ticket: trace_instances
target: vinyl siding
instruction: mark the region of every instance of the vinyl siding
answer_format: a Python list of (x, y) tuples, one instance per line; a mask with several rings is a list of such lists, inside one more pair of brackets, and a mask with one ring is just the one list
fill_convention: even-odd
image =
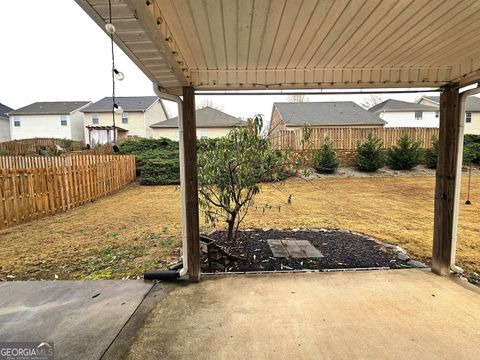
[(10, 131), (10, 126), (9, 119), (7, 118), (0, 118), (0, 142), (7, 141), (11, 140)]
[[(196, 133), (198, 139), (201, 139), (202, 131), (206, 131), (208, 138), (219, 138), (227, 135), (232, 128), (197, 128)], [(177, 136), (177, 129), (171, 128), (153, 128), (153, 138), (167, 138), (173, 140), (178, 141)]]
[[(72, 121), (81, 123), (81, 118), (76, 117), (72, 117), (68, 114), (66, 115), (67, 121), (67, 126), (61, 126), (61, 115), (19, 115), (21, 124), (18, 128), (14, 126), (14, 115), (10, 116), (10, 128), (12, 140), (26, 139), (38, 137), (44, 137), (76, 140), (83, 141), (83, 137), (78, 132), (72, 137)], [(76, 123), (74, 127), (79, 126)]]
[(167, 120), (167, 118), (159, 101), (156, 101), (145, 113), (145, 121), (146, 129), (148, 137), (155, 137), (154, 131), (153, 130), (150, 126), (156, 123)]
[[(117, 127), (124, 129), (128, 131), (127, 136), (147, 137), (147, 130), (146, 132), (144, 113), (142, 112), (128, 112), (128, 123), (123, 125), (122, 120), (122, 114), (115, 114), (115, 122)], [(89, 134), (88, 130), (85, 126), (112, 126), (113, 124), (112, 113), (98, 113), (98, 123), (93, 125), (92, 118), (93, 113), (84, 113), (84, 128), (85, 135), (84, 139), (87, 144), (89, 141)]]
[(423, 111), (423, 116), (420, 120), (415, 119), (415, 111), (409, 112), (382, 112), (377, 114), (384, 120), (388, 122), (384, 127), (434, 127), (439, 128), (439, 118), (435, 118), (435, 111)]
[(465, 123), (465, 128), (464, 130), (465, 134), (471, 134), (480, 135), (480, 112), (472, 112), (472, 119), (471, 123)]

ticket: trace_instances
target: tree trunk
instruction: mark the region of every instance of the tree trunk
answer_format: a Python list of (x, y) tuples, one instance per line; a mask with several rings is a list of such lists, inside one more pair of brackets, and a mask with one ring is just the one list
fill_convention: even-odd
[(230, 216), (230, 217), (227, 221), (228, 227), (227, 238), (228, 242), (231, 242), (233, 239), (233, 234), (235, 226), (235, 222), (237, 214), (235, 213)]

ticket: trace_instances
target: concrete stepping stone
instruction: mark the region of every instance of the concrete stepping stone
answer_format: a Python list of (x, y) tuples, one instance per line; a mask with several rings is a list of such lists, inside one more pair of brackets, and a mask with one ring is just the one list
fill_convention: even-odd
[(269, 239), (267, 241), (269, 245), (274, 257), (280, 257), (284, 258), (288, 257), (297, 258), (320, 258), (324, 255), (307, 240), (287, 239)]

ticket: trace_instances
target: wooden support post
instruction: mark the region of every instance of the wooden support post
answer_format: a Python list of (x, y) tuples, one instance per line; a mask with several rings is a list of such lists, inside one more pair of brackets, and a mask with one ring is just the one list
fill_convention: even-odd
[(457, 175), (458, 154), (460, 146), (459, 132), (461, 115), (460, 112), (460, 96), (458, 87), (454, 85), (447, 85), (443, 89), (440, 99), (440, 114), (439, 147), (438, 161), (436, 173), (435, 201), (434, 216), (434, 230), (432, 264), (432, 271), (437, 274), (442, 275), (446, 275), (450, 274), (451, 262), (451, 257), (453, 250), (453, 242), (455, 198), (456, 194), (455, 187), (458, 174)]
[(185, 174), (186, 222), (187, 249), (188, 263), (188, 272), (190, 281), (199, 281), (200, 277), (200, 261), (199, 228), (198, 185), (197, 162), (196, 117), (194, 87), (183, 87), (183, 147), (184, 151), (183, 164), (179, 165), (184, 167)]

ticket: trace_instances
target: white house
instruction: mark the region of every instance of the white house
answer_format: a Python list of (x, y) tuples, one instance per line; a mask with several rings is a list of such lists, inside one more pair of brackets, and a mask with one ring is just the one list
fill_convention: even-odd
[[(115, 101), (124, 111), (120, 114), (115, 114), (115, 131), (117, 134), (116, 138), (135, 137), (150, 138), (154, 137), (153, 130), (150, 126), (155, 123), (167, 120), (166, 111), (161, 101), (155, 96), (140, 96), (138, 97), (117, 97)], [(112, 112), (113, 102), (112, 97), (106, 97), (98, 101), (83, 109), (84, 137), (86, 143), (91, 145), (102, 144), (113, 142), (114, 138), (113, 117)]]
[(11, 140), (9, 118), (7, 114), (8, 112), (13, 111), (13, 109), (5, 105), (0, 103), (0, 142), (7, 141)]
[(83, 118), (83, 114), (79, 111), (91, 102), (85, 101), (71, 101), (69, 102), (37, 102), (13, 111), (8, 112), (10, 125), (11, 137), (12, 140), (26, 139), (40, 137), (67, 139), (79, 141), (84, 141)]
[[(465, 109), (465, 134), (473, 134), (480, 135), (480, 98), (474, 96), (470, 96), (466, 98)], [(419, 100), (419, 104), (427, 105), (436, 107), (438, 110), (439, 106), (439, 96), (424, 96)]]
[[(198, 139), (217, 138), (225, 136), (235, 127), (241, 126), (245, 126), (246, 122), (243, 120), (221, 111), (208, 106), (196, 110), (196, 134)], [(154, 138), (168, 138), (177, 141), (179, 140), (178, 121), (178, 116), (170, 119), (156, 123), (151, 126)]]
[(381, 118), (386, 121), (385, 127), (439, 127), (439, 114), (438, 107), (423, 104), (406, 102), (392, 99), (389, 99), (376, 105), (369, 109), (370, 112), (376, 114)]

